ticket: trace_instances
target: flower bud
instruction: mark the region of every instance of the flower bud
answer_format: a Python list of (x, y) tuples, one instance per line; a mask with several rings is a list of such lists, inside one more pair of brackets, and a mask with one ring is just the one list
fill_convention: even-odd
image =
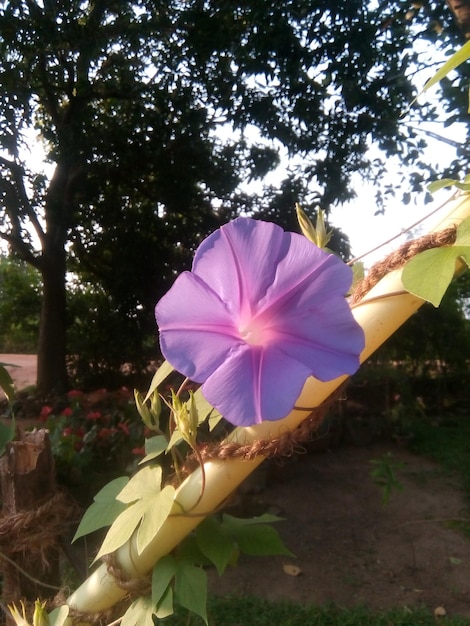
[(304, 236), (321, 249), (327, 250), (327, 245), (332, 237), (332, 231), (327, 231), (324, 216), (324, 212), (319, 207), (317, 217), (316, 226), (314, 226), (309, 218), (297, 202), (296, 207), (297, 218), (302, 232)]
[(154, 431), (159, 429), (159, 420), (161, 409), (161, 401), (158, 392), (156, 388), (151, 397), (150, 409), (146, 404), (142, 395), (138, 390), (134, 390), (134, 396), (137, 409), (145, 426)]
[(196, 434), (198, 422), (198, 415), (192, 391), (190, 391), (190, 399), (186, 402), (182, 402), (172, 389), (172, 409), (176, 425), (184, 440), (192, 447), (194, 447), (196, 442)]
[(33, 626), (49, 626), (50, 624), (49, 618), (46, 609), (45, 611), (46, 601), (42, 602), (38, 599), (35, 602), (35, 606), (33, 616)]

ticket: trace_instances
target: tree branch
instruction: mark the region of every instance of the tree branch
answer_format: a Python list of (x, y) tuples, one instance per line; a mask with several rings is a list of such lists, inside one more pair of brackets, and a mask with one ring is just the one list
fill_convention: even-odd
[[(13, 224), (13, 212), (18, 218), (23, 215), (28, 218), (42, 244), (43, 244), (45, 234), (34, 209), (31, 204), (26, 191), (24, 179), (26, 174), (23, 166), (15, 162), (0, 156), (0, 164), (9, 170), (12, 178), (13, 182), (1, 178), (0, 185), (3, 185), (3, 190), (9, 197), (9, 206), (4, 206)], [(12, 199), (15, 197), (16, 201)]]

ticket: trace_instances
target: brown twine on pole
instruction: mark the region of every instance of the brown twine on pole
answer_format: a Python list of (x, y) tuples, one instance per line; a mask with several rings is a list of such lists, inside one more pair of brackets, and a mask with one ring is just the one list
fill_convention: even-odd
[(456, 239), (457, 227), (454, 225), (438, 232), (427, 234), (415, 240), (405, 242), (396, 250), (389, 254), (386, 258), (372, 266), (367, 276), (354, 287), (351, 297), (351, 303), (355, 304), (361, 300), (386, 274), (401, 267), (412, 258), (423, 251), (434, 248), (453, 245)]
[(151, 583), (149, 577), (145, 576), (138, 578), (131, 578), (129, 575), (119, 564), (114, 553), (103, 556), (103, 560), (106, 565), (108, 573), (115, 579), (116, 584), (130, 596), (133, 597), (137, 597), (149, 594), (151, 590)]

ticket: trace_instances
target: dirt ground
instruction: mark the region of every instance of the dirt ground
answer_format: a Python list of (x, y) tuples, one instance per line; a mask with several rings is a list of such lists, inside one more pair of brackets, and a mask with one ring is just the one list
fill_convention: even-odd
[[(319, 453), (306, 453), (281, 465), (273, 464), (267, 467), (266, 475), (257, 477), (238, 501), (249, 515), (269, 511), (284, 518), (276, 526), (283, 540), (296, 557), (242, 557), (237, 568), (229, 568), (220, 580), (212, 571), (210, 587), (216, 594), (255, 595), (271, 600), (288, 599), (308, 604), (336, 603), (341, 606), (363, 605), (376, 609), (425, 604), (432, 610), (442, 606), (449, 615), (470, 616), (470, 542), (456, 527), (461, 520), (470, 519), (469, 507), (455, 478), (445, 474), (438, 465), (387, 442), (365, 447), (343, 446)], [(402, 492), (394, 492), (387, 507), (382, 505), (380, 488), (370, 478), (371, 462), (389, 451), (393, 453), (394, 460), (404, 465), (396, 474), (404, 488)], [(0, 355), (0, 362), (15, 363), (22, 367), (9, 369), (19, 389), (35, 382), (35, 356)], [(285, 565), (299, 568), (295, 577)]]
[[(221, 594), (254, 594), (270, 600), (288, 599), (308, 604), (336, 603), (341, 606), (363, 605), (376, 609), (421, 605), (434, 609), (442, 606), (448, 614), (457, 614), (470, 617), (470, 541), (453, 527), (454, 521), (470, 518), (465, 500), (456, 482), (432, 462), (390, 445), (379, 444), (366, 448), (340, 447), (328, 452), (303, 455), (276, 472), (261, 493), (251, 496), (257, 503), (259, 511), (264, 510), (278, 514), (285, 519), (276, 525), (283, 540), (296, 557), (254, 558), (242, 557), (238, 567), (228, 570), (220, 580), (213, 576), (212, 589)], [(403, 491), (393, 493), (387, 506), (382, 506), (380, 489), (370, 478), (371, 460), (379, 458), (388, 451), (405, 466), (396, 473), (404, 487)], [(284, 565), (295, 565), (301, 570), (297, 577), (284, 572)]]

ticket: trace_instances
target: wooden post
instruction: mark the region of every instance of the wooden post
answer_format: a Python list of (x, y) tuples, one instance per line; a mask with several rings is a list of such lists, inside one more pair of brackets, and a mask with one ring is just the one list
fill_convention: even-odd
[(0, 479), (3, 504), (3, 515), (0, 519), (0, 566), (3, 577), (3, 602), (33, 601), (37, 598), (47, 598), (55, 595), (54, 591), (42, 584), (59, 586), (59, 568), (57, 527), (52, 532), (47, 523), (47, 518), (54, 506), (54, 497), (56, 493), (55, 470), (48, 432), (44, 429), (21, 434), (19, 441), (14, 441), (7, 444), (5, 454), (0, 460)]

